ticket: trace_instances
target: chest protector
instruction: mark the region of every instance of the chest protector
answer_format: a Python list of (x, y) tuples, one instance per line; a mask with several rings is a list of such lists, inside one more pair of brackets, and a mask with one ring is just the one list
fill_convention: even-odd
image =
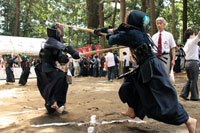
[(44, 63), (45, 62), (52, 64), (56, 64), (55, 63), (58, 59), (58, 51), (59, 53), (58, 49), (52, 48), (45, 48), (41, 50), (40, 53), (40, 57)]
[(134, 59), (137, 63), (138, 64), (142, 63), (144, 60), (153, 55), (153, 53), (150, 47), (146, 44), (142, 44), (140, 45), (136, 48), (135, 49), (131, 48), (130, 49), (132, 55)]

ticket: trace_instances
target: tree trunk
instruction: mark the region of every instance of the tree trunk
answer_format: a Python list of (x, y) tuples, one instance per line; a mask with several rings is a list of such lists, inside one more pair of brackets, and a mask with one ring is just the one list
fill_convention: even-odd
[[(98, 14), (98, 9), (97, 11), (98, 7), (98, 1), (96, 0), (87, 0), (87, 22), (88, 28), (92, 28), (93, 29), (98, 27), (99, 23)], [(91, 45), (92, 41), (92, 35), (93, 34), (89, 33), (89, 41), (88, 41)]]
[(146, 13), (146, 0), (142, 0), (142, 11)]
[[(104, 18), (103, 5), (103, 0), (99, 0), (99, 23), (100, 27), (104, 27)], [(105, 37), (103, 36), (100, 37), (100, 42), (101, 48), (105, 48)]]
[(97, 28), (99, 24), (98, 13), (98, 9), (97, 11), (98, 7), (98, 1), (94, 0), (87, 0), (87, 14), (88, 20), (87, 18), (88, 22), (88, 28)]
[(24, 30), (23, 36), (26, 37), (27, 35), (29, 25), (30, 26), (29, 22), (30, 24), (30, 15), (32, 4), (32, 0), (29, 0), (29, 5), (26, 13), (26, 17), (25, 21)]
[(126, 8), (125, 0), (120, 0), (120, 21), (122, 22), (126, 21), (124, 20), (125, 18), (126, 9), (125, 6)]
[[(175, 11), (174, 0), (171, 0), (172, 6), (172, 33), (175, 38), (175, 33), (176, 28), (175, 21)], [(175, 39), (175, 40), (176, 40), (177, 39)]]
[(7, 0), (7, 9), (6, 13), (7, 11), (6, 20), (6, 30), (5, 28), (6, 34), (9, 32), (9, 22), (10, 8), (10, 0)]
[(19, 21), (20, 7), (20, 0), (16, 0), (16, 11), (15, 24), (14, 32), (14, 36), (19, 36)]
[(183, 29), (182, 40), (184, 44), (184, 33), (187, 29), (187, 0), (183, 0)]
[[(120, 22), (125, 22), (126, 7), (125, 1), (126, 0), (120, 0)], [(123, 72), (123, 65), (121, 61), (120, 61), (119, 65), (119, 73), (122, 74)], [(120, 49), (119, 52), (120, 56), (120, 60), (121, 60), (122, 60), (122, 54), (124, 50), (125, 49)]]
[(115, 0), (115, 5), (113, 15), (113, 19), (112, 26), (114, 29), (115, 25), (115, 21), (117, 8), (117, 1), (119, 0)]
[(150, 20), (151, 32), (151, 36), (156, 32), (155, 21), (155, 5), (154, 0), (149, 0), (150, 8)]

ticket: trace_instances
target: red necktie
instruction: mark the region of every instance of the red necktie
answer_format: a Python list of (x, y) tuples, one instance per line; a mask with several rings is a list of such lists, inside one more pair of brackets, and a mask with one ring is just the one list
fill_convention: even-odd
[(158, 55), (161, 55), (162, 53), (162, 45), (161, 34), (160, 32), (158, 42), (158, 46), (159, 50), (158, 51)]

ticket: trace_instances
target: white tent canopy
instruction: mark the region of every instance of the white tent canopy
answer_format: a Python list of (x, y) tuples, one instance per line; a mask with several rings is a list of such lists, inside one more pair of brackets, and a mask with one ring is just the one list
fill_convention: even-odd
[(1, 56), (3, 54), (13, 54), (13, 53), (17, 54), (24, 53), (28, 55), (38, 55), (40, 50), (43, 46), (45, 42), (45, 39), (41, 38), (30, 38), (22, 37), (6, 36), (1, 36), (0, 34), (0, 52)]

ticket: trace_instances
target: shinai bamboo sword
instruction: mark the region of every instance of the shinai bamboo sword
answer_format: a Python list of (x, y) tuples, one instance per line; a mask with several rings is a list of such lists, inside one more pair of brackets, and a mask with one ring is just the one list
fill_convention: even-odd
[(126, 46), (120, 46), (118, 47), (108, 48), (95, 51), (86, 52), (81, 54), (81, 56), (85, 56), (94, 54), (99, 53), (108, 52), (106, 51), (114, 50), (118, 49), (127, 48)]
[[(72, 28), (73, 29), (77, 29), (88, 32), (93, 33), (94, 33), (94, 30), (92, 29), (79, 27), (74, 26), (70, 25), (62, 24), (57, 22), (57, 24), (62, 25), (65, 27)], [(99, 33), (102, 35), (108, 35), (105, 33)]]
[[(112, 50), (118, 49), (127, 48), (126, 46), (120, 46), (118, 47), (108, 48), (95, 51), (92, 51), (80, 54), (83, 56), (92, 55), (93, 54), (106, 52)], [(76, 29), (88, 32), (93, 33), (94, 33), (94, 30), (92, 29), (85, 28), (73, 26), (72, 25), (68, 25), (60, 23), (57, 22), (58, 25), (63, 25), (65, 27)], [(99, 33), (102, 35), (108, 35), (105, 33)]]

